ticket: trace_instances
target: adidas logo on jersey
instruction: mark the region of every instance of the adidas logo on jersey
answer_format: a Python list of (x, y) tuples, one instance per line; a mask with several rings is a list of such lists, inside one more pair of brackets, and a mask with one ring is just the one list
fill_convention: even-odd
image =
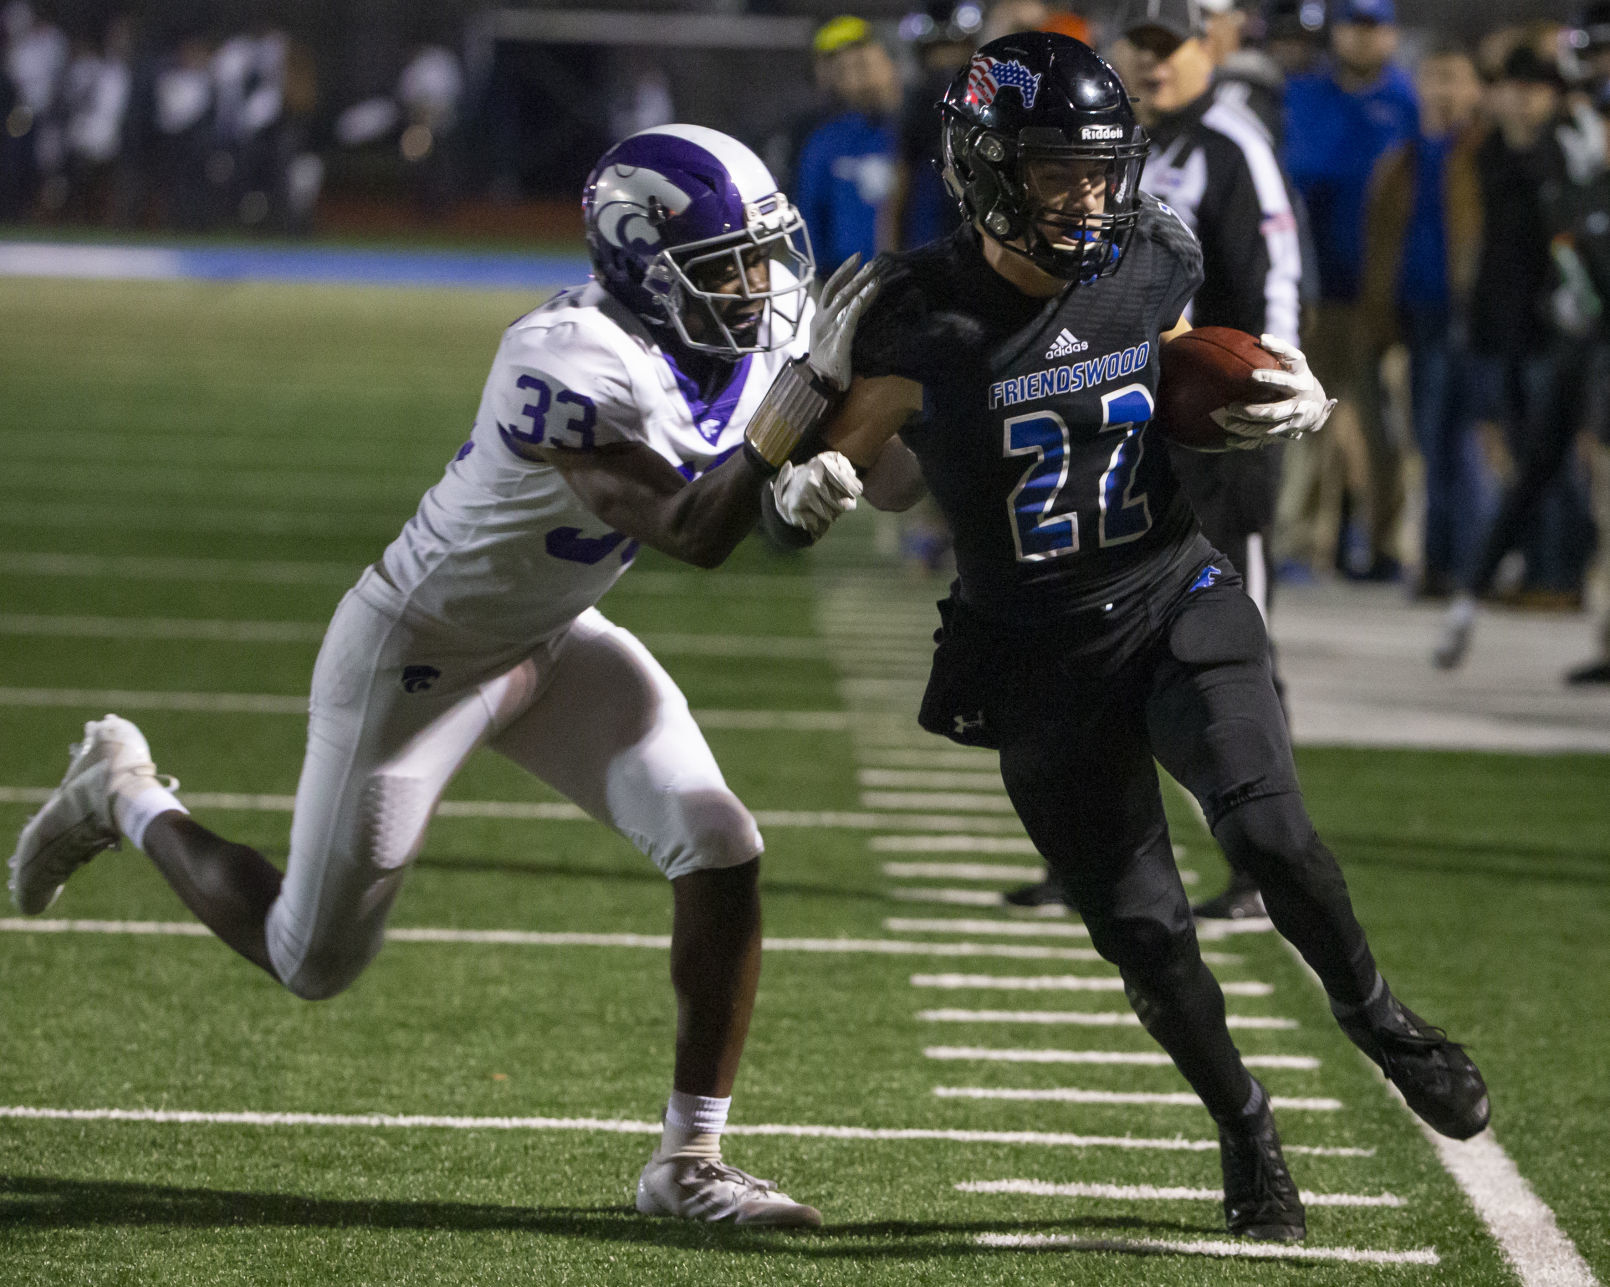
[(1052, 346), (1045, 354), (1046, 358), (1054, 358), (1061, 357), (1088, 350), (1088, 342), (1077, 339), (1068, 328), (1063, 328)]

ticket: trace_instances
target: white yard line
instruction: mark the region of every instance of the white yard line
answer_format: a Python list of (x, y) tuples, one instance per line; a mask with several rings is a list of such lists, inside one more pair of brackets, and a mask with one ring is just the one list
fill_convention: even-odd
[(1288, 1260), (1390, 1265), (1439, 1265), (1441, 1260), (1433, 1247), (1401, 1251), (1385, 1251), (1348, 1247), (1314, 1247), (1296, 1244), (1117, 1238), (1087, 1238), (1069, 1234), (976, 1234), (974, 1242), (981, 1247), (1014, 1250), (1060, 1250), (1159, 1255), (1199, 1256), (1218, 1259)]
[(891, 917), (883, 920), (883, 928), (888, 932), (979, 934), (1019, 937), (1089, 938), (1089, 930), (1082, 924), (1067, 922), (974, 918), (919, 918)]
[(948, 810), (1015, 815), (1014, 807), (1004, 792), (998, 793), (863, 791), (860, 796), (861, 805), (870, 809), (911, 810)]
[(884, 875), (897, 879), (945, 879), (971, 881), (1002, 881), (1007, 882), (1038, 881), (1045, 875), (1043, 866), (1002, 865), (950, 862), (885, 862), (881, 869)]
[[(753, 814), (763, 829), (826, 829), (860, 831), (879, 831), (908, 826), (932, 829), (941, 827), (970, 828), (980, 825), (979, 819), (964, 817), (928, 817), (827, 811), (821, 812), (756, 809)], [(440, 818), (498, 819), (555, 822), (586, 821), (590, 817), (575, 804), (556, 802), (443, 801), (434, 814)], [(182, 794), (186, 804), (194, 808), (254, 812), (291, 813), (294, 807), (294, 796), (187, 791)], [(32, 787), (28, 788), (0, 788), (0, 804), (36, 805), (45, 802), (53, 788)], [(998, 902), (998, 895), (985, 895), (988, 902)]]
[[(876, 788), (913, 788), (924, 789), (1000, 791), (1004, 789), (999, 772), (873, 768), (862, 768), (857, 770), (857, 781), (861, 786)], [(0, 628), (5, 619), (0, 616)]]
[(932, 853), (951, 852), (1034, 855), (1038, 852), (1028, 837), (947, 835), (937, 836), (918, 836), (876, 836), (869, 841), (869, 848), (874, 852)]
[[(1107, 1091), (1064, 1087), (1052, 1088), (941, 1087), (933, 1087), (933, 1094), (939, 1098), (1025, 1102), (1165, 1106), (1201, 1108), (1202, 1100), (1193, 1091), (1169, 1092)], [(1272, 1106), (1277, 1109), (1297, 1111), (1339, 1111), (1344, 1105), (1336, 1098), (1269, 1096)]]
[(932, 737), (933, 749), (917, 747), (908, 749), (875, 747), (865, 748), (857, 757), (861, 763), (870, 766), (973, 770), (996, 769), (997, 760), (994, 752), (981, 749), (970, 749), (945, 744), (940, 738)]
[[(659, 1135), (661, 1122), (595, 1118), (481, 1117), (411, 1114), (278, 1112), (100, 1108), (80, 1109), (0, 1105), (0, 1119), (123, 1122), (186, 1125), (238, 1125), (258, 1127), (352, 1127), (378, 1129), (437, 1129), (531, 1131), (567, 1131)], [(783, 1124), (727, 1124), (726, 1135), (888, 1142), (925, 1141), (972, 1144), (1037, 1145), (1058, 1148), (1112, 1148), (1149, 1151), (1217, 1152), (1218, 1140), (1083, 1135), (1063, 1132), (1016, 1131)], [(1288, 1147), (1287, 1152), (1304, 1151), (1332, 1156), (1370, 1157), (1374, 1150), (1343, 1148), (1301, 1150)]]
[[(1098, 959), (1093, 950), (1010, 944), (932, 943), (911, 940), (782, 937), (764, 939), (765, 951), (773, 953), (849, 954), (915, 957), (1012, 959), (1092, 962)], [(668, 935), (558, 931), (490, 930), (423, 927), (391, 927), (386, 932), (387, 942), (418, 943), (446, 943), (542, 947), (583, 947), (668, 949), (671, 941)], [(210, 937), (211, 932), (197, 922), (176, 922), (26, 918), (0, 918), (0, 933)]]
[[(962, 1181), (953, 1186), (957, 1191), (976, 1194), (998, 1194), (1090, 1198), (1126, 1201), (1221, 1201), (1224, 1195), (1221, 1189), (1172, 1186), (1124, 1185), (1073, 1182), (1057, 1183), (1028, 1179), (1009, 1179), (992, 1181)], [(1391, 1193), (1370, 1194), (1326, 1193), (1304, 1190), (1299, 1194), (1306, 1205), (1316, 1207), (1357, 1207), (1400, 1208), (1406, 1205), (1404, 1199)], [(1194, 1103), (1200, 1103), (1194, 1096), (1184, 1096)]]
[[(1122, 1065), (1173, 1067), (1172, 1059), (1162, 1050), (1128, 1051), (1103, 1051), (1048, 1049), (1009, 1049), (982, 1047), (932, 1046), (923, 1050), (925, 1058), (944, 1061), (967, 1061), (1012, 1063)], [(1244, 1063), (1249, 1067), (1305, 1071), (1314, 1071), (1321, 1065), (1318, 1057), (1289, 1055), (1244, 1056)]]
[[(1140, 1027), (1139, 1018), (1131, 1011), (1104, 1011), (974, 1010), (950, 1008), (919, 1010), (917, 1019), (930, 1022), (978, 1023), (1011, 1023), (1053, 1026), (1060, 1025), (1109, 1027), (1113, 1026)], [(1227, 1019), (1228, 1028), (1239, 1030), (1291, 1031), (1299, 1027), (1298, 1021), (1288, 1018), (1230, 1015)]]
[(1001, 908), (1005, 906), (999, 891), (922, 887), (895, 887), (886, 891), (890, 898), (900, 901), (974, 907), (986, 907)]
[[(88, 616), (0, 613), (0, 636), (129, 639), (182, 639), (212, 642), (302, 644), (319, 642), (325, 634), (327, 622), (269, 621), (146, 617)], [(657, 654), (727, 658), (828, 661), (825, 642), (816, 637), (649, 632), (636, 636)]]
[[(1076, 975), (1044, 975), (1010, 976), (987, 974), (920, 974), (911, 976), (910, 983), (912, 987), (954, 990), (1073, 991), (1122, 991), (1122, 981), (1115, 977)], [(1226, 996), (1267, 996), (1273, 993), (1273, 985), (1255, 981), (1221, 982), (1221, 989)]]

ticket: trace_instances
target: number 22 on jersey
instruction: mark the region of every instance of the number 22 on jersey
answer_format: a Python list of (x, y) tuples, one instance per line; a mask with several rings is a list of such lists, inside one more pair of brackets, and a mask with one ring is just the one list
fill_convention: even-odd
[[(1144, 453), (1143, 429), (1154, 413), (1153, 396), (1144, 385), (1132, 384), (1102, 395), (1101, 433), (1120, 435), (1093, 489), (1088, 478), (1070, 478), (1071, 444), (1068, 426), (1059, 414), (1046, 410), (1009, 418), (1003, 423), (1003, 451), (1006, 457), (1029, 456), (1033, 459), (1006, 500), (1018, 561), (1042, 561), (1081, 549), (1080, 527), (1094, 521), (1099, 548), (1136, 540), (1152, 526), (1146, 493), (1132, 494), (1132, 483)], [(1077, 494), (1089, 487), (1090, 495)]]

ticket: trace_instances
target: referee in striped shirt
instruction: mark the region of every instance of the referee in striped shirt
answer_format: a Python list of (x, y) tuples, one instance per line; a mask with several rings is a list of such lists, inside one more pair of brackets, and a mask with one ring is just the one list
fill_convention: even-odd
[[(1302, 269), (1298, 223), (1289, 186), (1268, 131), (1241, 96), (1216, 92), (1214, 61), (1204, 37), (1204, 19), (1197, 0), (1134, 0), (1122, 19), (1121, 71), (1138, 99), (1137, 113), (1153, 140), (1141, 187), (1171, 206), (1198, 236), (1204, 256), (1204, 283), (1185, 314), (1194, 326), (1228, 326), (1256, 335), (1270, 333), (1294, 345), (1298, 343), (1299, 287)], [(1209, 540), (1232, 560), (1244, 578), (1247, 591), (1268, 620), (1272, 569), (1268, 538), (1274, 519), (1283, 450), (1205, 454), (1174, 447), (1171, 462)], [(1229, 890), (1195, 909), (1199, 916), (1239, 918), (1264, 915), (1261, 897), (1251, 880), (1234, 872)]]

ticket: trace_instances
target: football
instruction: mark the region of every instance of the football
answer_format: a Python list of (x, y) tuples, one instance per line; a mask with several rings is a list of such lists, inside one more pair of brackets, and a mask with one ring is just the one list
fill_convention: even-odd
[(1233, 402), (1279, 401), (1287, 394), (1265, 388), (1250, 378), (1254, 369), (1280, 367), (1279, 359), (1258, 345), (1257, 337), (1233, 328), (1207, 326), (1191, 330), (1162, 345), (1156, 416), (1161, 431), (1170, 441), (1199, 450), (1211, 450), (1225, 446), (1226, 432), (1212, 419), (1212, 413)]

